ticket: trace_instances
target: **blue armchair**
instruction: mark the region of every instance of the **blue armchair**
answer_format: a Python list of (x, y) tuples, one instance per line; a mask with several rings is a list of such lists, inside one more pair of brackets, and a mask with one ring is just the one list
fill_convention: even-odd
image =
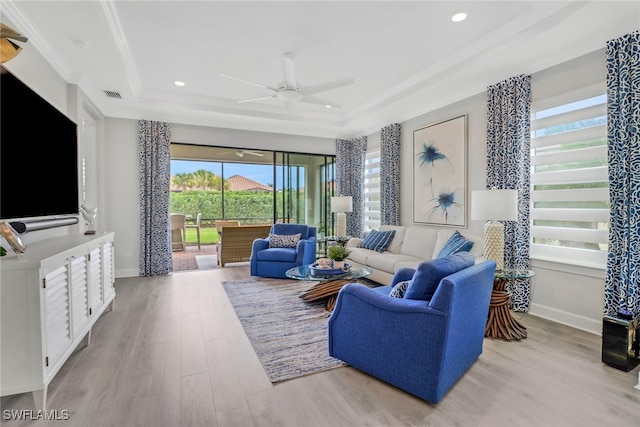
[[(473, 256), (465, 252), (448, 257), (426, 261), (419, 265), (417, 270), (403, 268), (394, 275), (392, 285), (373, 288), (353, 283), (345, 285), (339, 293), (336, 306), (329, 320), (329, 354), (358, 369), (432, 403), (437, 403), (475, 362), (482, 352), (490, 299), (496, 265), (493, 260), (474, 264)], [(399, 281), (411, 279), (407, 292), (414, 284), (424, 292), (413, 292), (412, 298), (423, 297), (433, 291), (429, 299), (410, 299), (406, 293), (403, 298), (388, 296), (391, 290)]]
[(316, 258), (316, 244), (317, 228), (302, 224), (298, 224), (279, 223), (273, 225), (269, 235), (286, 236), (301, 234), (300, 239), (293, 247), (272, 247), (271, 237), (261, 239), (257, 239), (253, 242), (250, 263), (250, 272), (252, 276), (270, 277), (277, 278), (286, 278), (285, 272), (289, 269), (295, 267), (314, 263)]

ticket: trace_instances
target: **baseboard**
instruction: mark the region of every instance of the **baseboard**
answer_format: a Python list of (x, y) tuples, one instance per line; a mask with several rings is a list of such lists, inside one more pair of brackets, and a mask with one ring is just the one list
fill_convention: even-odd
[(533, 315), (581, 330), (598, 335), (601, 335), (602, 331), (602, 319), (593, 319), (577, 315), (546, 306), (532, 303), (530, 306), (529, 313)]

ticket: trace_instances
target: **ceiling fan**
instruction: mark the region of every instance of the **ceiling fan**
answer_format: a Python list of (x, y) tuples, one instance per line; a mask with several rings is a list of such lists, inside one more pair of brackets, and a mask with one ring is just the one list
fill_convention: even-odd
[(221, 152), (220, 155), (228, 154), (231, 153), (235, 153), (238, 157), (242, 158), (245, 154), (250, 155), (261, 157), (265, 155), (262, 153), (257, 152), (249, 150), (241, 149), (236, 150)]
[(295, 102), (303, 102), (320, 105), (330, 108), (340, 108), (341, 105), (333, 101), (313, 96), (317, 93), (344, 86), (355, 83), (353, 78), (346, 78), (313, 85), (307, 86), (302, 86), (297, 83), (295, 76), (293, 61), (295, 57), (294, 53), (287, 52), (282, 55), (282, 64), (284, 77), (284, 81), (272, 86), (224, 74), (219, 74), (223, 77), (253, 85), (270, 91), (269, 94), (247, 99), (239, 100), (238, 103), (243, 103), (252, 102), (269, 99), (279, 99), (289, 106)]

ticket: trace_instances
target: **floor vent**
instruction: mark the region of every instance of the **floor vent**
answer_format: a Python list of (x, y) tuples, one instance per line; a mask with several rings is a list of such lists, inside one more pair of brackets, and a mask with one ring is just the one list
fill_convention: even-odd
[(104, 91), (106, 95), (106, 96), (112, 98), (116, 98), (120, 99), (122, 98), (119, 92), (115, 91), (104, 90), (106, 91)]

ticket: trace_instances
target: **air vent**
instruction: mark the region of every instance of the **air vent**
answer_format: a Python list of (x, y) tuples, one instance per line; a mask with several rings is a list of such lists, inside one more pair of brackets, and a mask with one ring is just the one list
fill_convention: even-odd
[(106, 91), (104, 91), (106, 95), (106, 96), (112, 98), (116, 98), (120, 99), (122, 98), (119, 92), (115, 91), (104, 90)]

